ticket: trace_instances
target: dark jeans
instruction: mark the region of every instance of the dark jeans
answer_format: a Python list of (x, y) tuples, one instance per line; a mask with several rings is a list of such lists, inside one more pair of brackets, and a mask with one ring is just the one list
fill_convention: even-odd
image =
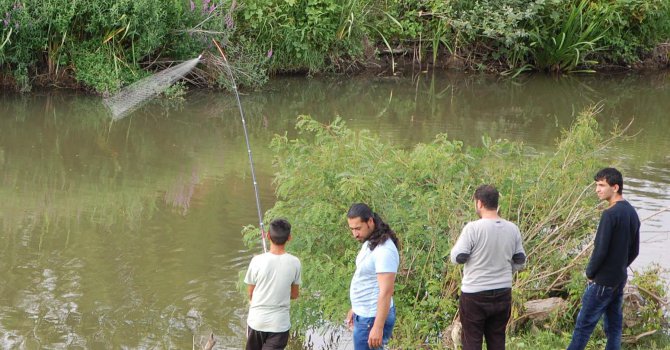
[(589, 282), (583, 295), (582, 300), (582, 306), (577, 317), (577, 319), (571, 342), (568, 347), (568, 350), (581, 350), (585, 348), (594, 329), (603, 314), (604, 314), (604, 321), (603, 326), (607, 339), (606, 350), (619, 350), (621, 347), (621, 341), (623, 321), (623, 290), (626, 282), (621, 283), (619, 286), (615, 287), (602, 286), (592, 282)]
[(289, 337), (289, 331), (278, 333), (257, 331), (248, 326), (247, 336), (246, 350), (283, 350), (287, 345)]
[(499, 289), (473, 293), (461, 293), (459, 300), (459, 310), (462, 327), (462, 340), (463, 350), (481, 350), (483, 337), (486, 339), (487, 349), (490, 350), (505, 349), (505, 329), (511, 313), (511, 302), (512, 300), (510, 288)]

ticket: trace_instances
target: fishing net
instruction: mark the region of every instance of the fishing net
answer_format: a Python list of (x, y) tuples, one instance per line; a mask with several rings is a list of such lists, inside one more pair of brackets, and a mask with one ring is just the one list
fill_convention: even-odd
[(161, 71), (123, 88), (115, 94), (103, 100), (104, 104), (108, 107), (112, 114), (112, 119), (117, 120), (123, 118), (149, 100), (164, 91), (175, 82), (183, 77), (196, 66), (202, 56), (197, 57)]

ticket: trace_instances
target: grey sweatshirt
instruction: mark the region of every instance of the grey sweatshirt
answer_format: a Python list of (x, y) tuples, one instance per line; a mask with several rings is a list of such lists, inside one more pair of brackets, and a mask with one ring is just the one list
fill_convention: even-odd
[(481, 219), (476, 221), (468, 223), (463, 229), (460, 236), (451, 251), (451, 262), (456, 263), (465, 261), (461, 291), (467, 293), (474, 293), (489, 290), (504, 288), (511, 288), (513, 272), (522, 268), (525, 261), (525, 252), (522, 245), (522, 239), (519, 229), (515, 224), (503, 219)]

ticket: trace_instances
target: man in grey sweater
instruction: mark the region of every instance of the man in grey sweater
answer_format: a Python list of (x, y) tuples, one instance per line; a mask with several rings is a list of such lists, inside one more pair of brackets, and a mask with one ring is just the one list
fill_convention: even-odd
[(499, 217), (498, 212), (499, 193), (494, 186), (482, 185), (477, 188), (474, 194), (476, 212), (481, 219), (469, 223), (464, 227), (459, 238), (451, 251), (451, 259), (453, 263), (464, 264), (463, 276), (459, 301), (459, 309), (462, 328), (462, 344), (464, 350), (482, 349), (482, 338), (486, 338), (487, 350), (505, 349), (505, 329), (511, 313), (511, 292), (513, 272), (523, 268), (526, 258), (519, 229), (516, 225)]

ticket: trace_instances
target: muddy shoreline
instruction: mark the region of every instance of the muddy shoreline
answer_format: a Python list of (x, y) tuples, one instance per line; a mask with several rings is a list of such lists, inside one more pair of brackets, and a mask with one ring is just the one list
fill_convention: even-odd
[[(332, 63), (332, 69), (323, 72), (313, 73), (306, 71), (278, 71), (271, 74), (270, 78), (277, 76), (332, 76), (347, 75), (385, 77), (405, 76), (433, 70), (447, 70), (505, 76), (513, 74), (514, 70), (509, 70), (502, 64), (498, 62), (483, 62), (458, 55), (443, 52), (437, 55), (435, 60), (431, 57), (420, 56), (416, 48), (396, 48), (392, 52), (387, 49), (378, 47), (375, 55), (374, 50), (369, 50), (364, 60), (347, 60), (343, 59)], [(639, 61), (631, 64), (620, 64), (610, 63), (597, 65), (590, 67), (597, 74), (615, 74), (628, 73), (651, 74), (670, 71), (670, 42), (659, 45)], [(74, 90), (94, 95), (101, 95), (91, 88), (86, 86), (75, 78), (76, 67), (66, 67), (55, 74), (49, 73), (47, 65), (41, 65), (38, 72), (29, 78), (31, 87), (38, 90), (61, 89)], [(190, 79), (191, 85), (198, 88), (204, 89), (221, 90), (216, 85), (207, 83), (213, 78), (207, 75), (212, 72), (211, 62), (203, 61), (205, 68), (196, 74), (195, 79)], [(5, 71), (0, 73), (0, 86), (3, 90), (20, 91), (19, 84), (10, 72)], [(527, 73), (544, 74), (538, 71), (528, 71)]]

